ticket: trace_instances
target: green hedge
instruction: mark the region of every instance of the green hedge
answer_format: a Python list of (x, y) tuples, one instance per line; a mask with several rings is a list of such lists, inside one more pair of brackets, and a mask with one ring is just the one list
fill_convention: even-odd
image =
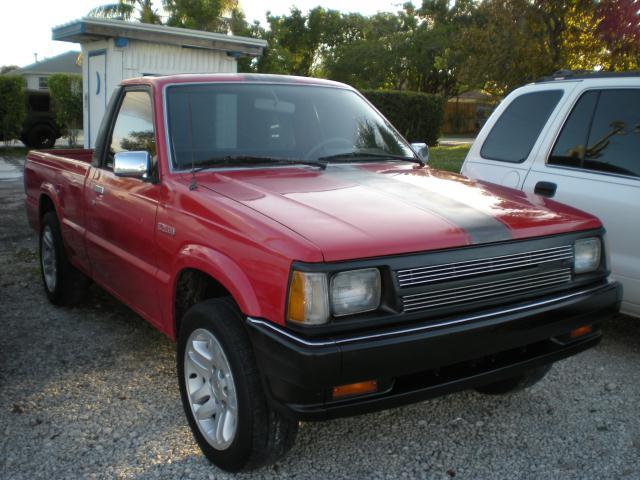
[(78, 130), (82, 129), (83, 117), (82, 84), (82, 76), (75, 74), (54, 74), (49, 77), (48, 84), (53, 110), (56, 116), (56, 120), (62, 129), (63, 133), (69, 137), (70, 144), (76, 144)]
[(24, 82), (21, 76), (7, 75), (2, 75), (0, 78), (0, 137), (5, 140), (15, 139), (20, 135), (26, 115), (26, 106), (24, 92)]
[(439, 137), (444, 117), (444, 101), (442, 97), (435, 95), (416, 92), (385, 90), (362, 90), (361, 92), (396, 128), (409, 142), (425, 142), (430, 145), (436, 145)]

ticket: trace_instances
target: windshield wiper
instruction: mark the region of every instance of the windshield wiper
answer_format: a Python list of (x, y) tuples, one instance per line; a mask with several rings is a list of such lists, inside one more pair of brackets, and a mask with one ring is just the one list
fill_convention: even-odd
[(213, 157), (201, 162), (197, 162), (192, 170), (195, 173), (213, 167), (248, 164), (246, 165), (257, 165), (274, 163), (281, 164), (288, 164), (292, 165), (296, 164), (314, 166), (324, 170), (328, 164), (320, 159), (317, 161), (310, 161), (287, 158), (265, 156), (243, 155), (228, 155), (221, 157)]
[(318, 158), (318, 161), (328, 162), (332, 160), (347, 159), (351, 159), (364, 160), (369, 158), (376, 159), (389, 159), (405, 161), (419, 164), (423, 166), (427, 165), (421, 160), (414, 157), (408, 157), (387, 153), (373, 153), (361, 151), (359, 152), (345, 152)]

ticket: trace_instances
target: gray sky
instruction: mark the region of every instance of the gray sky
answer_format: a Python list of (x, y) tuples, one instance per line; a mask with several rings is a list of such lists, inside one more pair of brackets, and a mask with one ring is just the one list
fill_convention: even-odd
[[(23, 66), (34, 62), (34, 53), (38, 53), (38, 59), (53, 56), (69, 50), (79, 50), (79, 45), (65, 42), (55, 42), (51, 40), (51, 28), (84, 16), (96, 6), (117, 1), (118, 0), (19, 0), (17, 1), (4, 1), (0, 11), (0, 66), (13, 64)], [(269, 10), (274, 14), (283, 14), (288, 12), (291, 6), (296, 6), (305, 12), (319, 4), (326, 8), (352, 12), (357, 12), (368, 15), (381, 11), (397, 11), (404, 2), (397, 0), (270, 0), (239, 0), (248, 20), (260, 20), (264, 25), (265, 11)], [(153, 2), (160, 7), (162, 1)]]

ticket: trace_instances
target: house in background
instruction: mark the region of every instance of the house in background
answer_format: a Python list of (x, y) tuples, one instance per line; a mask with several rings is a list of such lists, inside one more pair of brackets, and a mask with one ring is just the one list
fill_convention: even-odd
[(80, 51), (69, 51), (62, 54), (42, 60), (24, 67), (9, 71), (4, 75), (20, 76), (24, 79), (27, 114), (18, 138), (27, 146), (31, 148), (51, 148), (63, 133), (55, 118), (55, 114), (52, 110), (48, 86), (48, 80), (51, 75), (60, 73), (67, 74), (81, 74), (82, 70), (79, 59)]
[(76, 51), (69, 51), (62, 54), (42, 60), (27, 66), (9, 72), (10, 75), (19, 75), (23, 77), (25, 81), (25, 89), (32, 91), (48, 91), (48, 77), (55, 73), (82, 74), (82, 70), (78, 58), (80, 52)]
[(449, 135), (474, 135), (478, 133), (497, 104), (499, 100), (485, 92), (476, 90), (465, 92), (450, 99), (445, 103), (444, 114), (444, 121), (442, 133)]
[(82, 65), (84, 110), (84, 142), (86, 149), (94, 146), (101, 121), (112, 93), (123, 79), (148, 75), (163, 75), (185, 73), (235, 73), (237, 69), (237, 59), (242, 56), (259, 57), (267, 44), (265, 40), (182, 28), (87, 17), (53, 28), (53, 40), (81, 43), (83, 59)]

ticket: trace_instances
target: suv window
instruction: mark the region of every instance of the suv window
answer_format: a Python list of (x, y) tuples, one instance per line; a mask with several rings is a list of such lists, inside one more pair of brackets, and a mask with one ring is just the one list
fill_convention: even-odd
[(487, 137), (480, 151), (482, 157), (488, 159), (514, 163), (520, 163), (526, 160), (549, 117), (562, 96), (563, 90), (547, 90), (523, 94), (511, 102), (494, 125)]
[(565, 124), (548, 160), (549, 164), (579, 168), (603, 172), (635, 176), (640, 176), (640, 112), (640, 89), (620, 89), (613, 90), (589, 91), (582, 95), (572, 111)]
[(124, 151), (148, 151), (155, 161), (156, 151), (155, 137), (152, 116), (152, 109), (151, 100), (147, 92), (139, 91), (127, 91), (120, 107), (109, 144), (105, 167), (109, 169), (113, 169), (113, 159), (115, 154)]

